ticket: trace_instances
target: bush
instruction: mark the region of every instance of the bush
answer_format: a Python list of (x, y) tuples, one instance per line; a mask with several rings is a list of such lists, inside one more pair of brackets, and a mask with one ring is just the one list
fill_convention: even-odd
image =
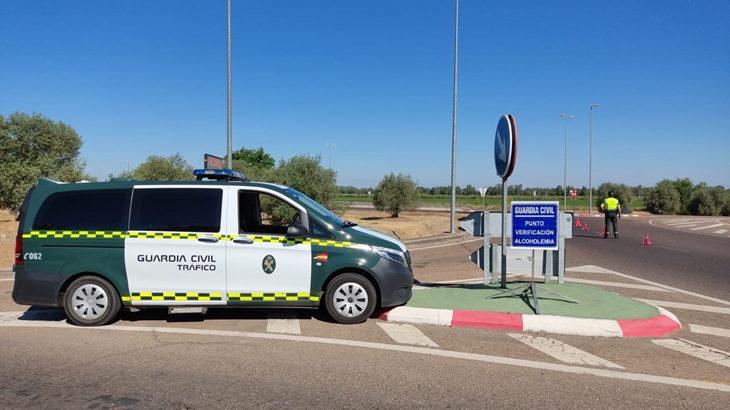
[(375, 190), (373, 198), (373, 203), (377, 210), (389, 212), (392, 217), (398, 217), (401, 212), (412, 210), (418, 205), (419, 197), (419, 193), (415, 182), (408, 176), (404, 176), (400, 173), (396, 175), (392, 173), (384, 177)]
[(714, 216), (720, 214), (727, 202), (726, 193), (722, 188), (717, 187), (713, 188), (701, 188), (694, 191), (688, 203), (687, 209), (691, 215), (696, 215)]
[(166, 158), (153, 155), (148, 157), (146, 162), (142, 163), (131, 173), (133, 178), (142, 181), (183, 181), (194, 180), (193, 167), (178, 153)]
[(647, 210), (654, 214), (672, 215), (678, 213), (681, 207), (681, 203), (680, 196), (671, 180), (662, 180), (655, 187), (651, 189), (644, 203)]
[(721, 215), (726, 216), (730, 216), (730, 191), (726, 191), (726, 201), (721, 210)]

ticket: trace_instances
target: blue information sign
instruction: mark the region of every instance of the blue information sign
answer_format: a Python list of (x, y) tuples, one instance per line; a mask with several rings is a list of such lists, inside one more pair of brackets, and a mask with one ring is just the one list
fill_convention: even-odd
[(511, 205), (512, 224), (511, 243), (512, 248), (554, 250), (558, 250), (558, 228), (559, 206), (558, 201), (542, 201), (538, 202), (520, 201), (513, 201)]

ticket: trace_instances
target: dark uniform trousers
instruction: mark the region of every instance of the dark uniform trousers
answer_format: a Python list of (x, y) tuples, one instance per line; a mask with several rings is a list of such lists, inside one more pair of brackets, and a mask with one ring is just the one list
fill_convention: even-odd
[(607, 237), (609, 232), (609, 222), (612, 226), (613, 232), (616, 238), (618, 234), (617, 228), (618, 210), (607, 210), (605, 213), (605, 232), (604, 237)]

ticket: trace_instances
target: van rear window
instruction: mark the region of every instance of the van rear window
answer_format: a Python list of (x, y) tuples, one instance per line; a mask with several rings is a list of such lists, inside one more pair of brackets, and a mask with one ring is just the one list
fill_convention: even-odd
[(126, 231), (131, 189), (125, 190), (84, 190), (54, 193), (45, 200), (36, 216), (32, 226), (32, 230), (85, 230)]
[(130, 224), (130, 231), (163, 231), (186, 232), (220, 232), (222, 189), (170, 188), (151, 188), (149, 189), (135, 189), (133, 194)]

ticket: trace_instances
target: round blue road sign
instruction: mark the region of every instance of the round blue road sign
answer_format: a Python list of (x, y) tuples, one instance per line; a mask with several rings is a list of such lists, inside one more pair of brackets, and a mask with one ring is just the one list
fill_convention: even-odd
[(517, 136), (516, 124), (513, 115), (503, 115), (498, 122), (495, 138), (495, 145), (494, 158), (497, 175), (503, 178), (508, 178), (513, 172), (516, 158)]

